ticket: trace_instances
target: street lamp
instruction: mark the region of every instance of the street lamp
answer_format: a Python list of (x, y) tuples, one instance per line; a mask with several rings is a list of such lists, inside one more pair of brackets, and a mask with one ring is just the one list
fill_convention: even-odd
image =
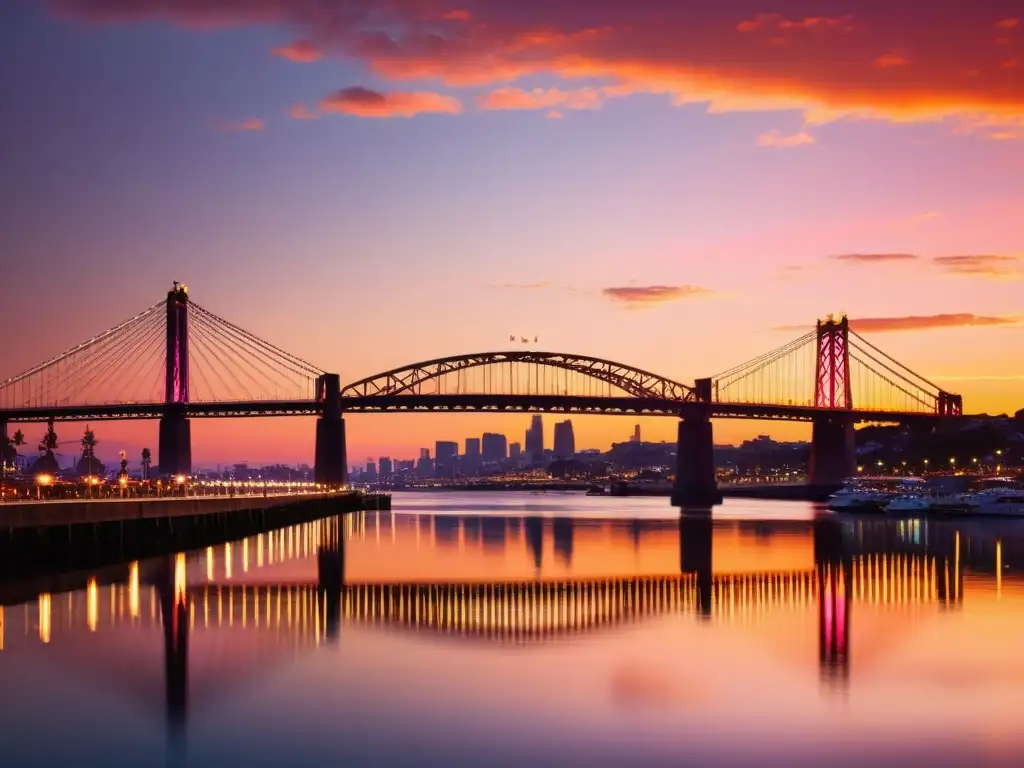
[(44, 486), (51, 486), (53, 483), (53, 477), (48, 474), (41, 474), (36, 477), (37, 487), (37, 499), (41, 499), (41, 488)]

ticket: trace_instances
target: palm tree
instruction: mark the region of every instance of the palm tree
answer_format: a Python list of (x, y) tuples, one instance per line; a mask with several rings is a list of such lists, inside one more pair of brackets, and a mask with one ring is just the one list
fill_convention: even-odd
[(91, 458), (94, 454), (95, 447), (98, 443), (92, 430), (88, 426), (81, 441), (84, 456)]
[(58, 446), (59, 442), (58, 437), (54, 429), (54, 422), (51, 418), (48, 422), (47, 432), (42, 439), (38, 449), (40, 453), (44, 453), (49, 456), (52, 456), (53, 452)]
[(3, 435), (2, 442), (0, 446), (0, 473), (6, 472), (9, 466), (12, 470), (15, 468), (18, 455), (17, 448), (21, 446), (25, 443), (25, 437), (20, 429), (14, 433), (13, 437), (9, 437), (5, 434)]
[(141, 456), (141, 464), (143, 472), (143, 479), (148, 479), (148, 473), (151, 462), (151, 452), (149, 448), (143, 448)]

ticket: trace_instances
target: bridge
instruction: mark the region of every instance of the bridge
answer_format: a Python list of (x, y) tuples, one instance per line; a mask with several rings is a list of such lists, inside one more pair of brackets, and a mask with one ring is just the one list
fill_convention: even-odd
[(164, 299), (132, 318), (0, 384), (0, 428), (5, 449), (10, 443), (7, 431), (10, 423), (118, 419), (159, 419), (158, 463), (162, 475), (191, 474), (191, 418), (316, 416), (315, 478), (320, 484), (343, 485), (347, 480), (345, 413), (496, 412), (665, 416), (678, 419), (678, 462), (673, 499), (676, 504), (707, 505), (721, 500), (714, 475), (712, 418), (727, 418), (802, 421), (812, 423), (811, 485), (833, 486), (855, 473), (853, 428), (857, 422), (934, 423), (963, 416), (962, 401), (898, 362), (852, 330), (846, 317), (818, 321), (815, 328), (785, 345), (717, 375), (684, 384), (629, 365), (581, 355), (532, 351), (491, 352), (433, 359), (377, 374), (343, 386), (339, 375), (313, 365), (222, 318), (190, 299), (187, 287), (176, 283)]

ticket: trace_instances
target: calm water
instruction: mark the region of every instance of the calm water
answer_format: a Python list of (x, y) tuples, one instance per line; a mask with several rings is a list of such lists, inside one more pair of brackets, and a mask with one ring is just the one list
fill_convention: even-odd
[(906, 765), (1019, 765), (1024, 748), (1024, 526), (1008, 522), (844, 521), (802, 503), (734, 501), (716, 510), (713, 521), (683, 518), (662, 499), (606, 499), (574, 494), (396, 494), (394, 512), (328, 519), (202, 550), (70, 577), (69, 592), (41, 594), (38, 583), (0, 585), (0, 754), (3, 765), (319, 765), (331, 762), (390, 765)]

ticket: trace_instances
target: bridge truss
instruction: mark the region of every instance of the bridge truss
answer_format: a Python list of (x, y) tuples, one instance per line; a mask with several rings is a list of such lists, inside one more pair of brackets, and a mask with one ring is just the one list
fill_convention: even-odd
[(633, 398), (681, 403), (694, 400), (692, 388), (644, 370), (602, 359), (562, 353), (525, 351), (483, 353), (436, 359), (398, 368), (357, 381), (342, 390), (342, 398), (370, 398), (409, 395), (423, 396), (431, 395), (543, 397), (602, 398)]

